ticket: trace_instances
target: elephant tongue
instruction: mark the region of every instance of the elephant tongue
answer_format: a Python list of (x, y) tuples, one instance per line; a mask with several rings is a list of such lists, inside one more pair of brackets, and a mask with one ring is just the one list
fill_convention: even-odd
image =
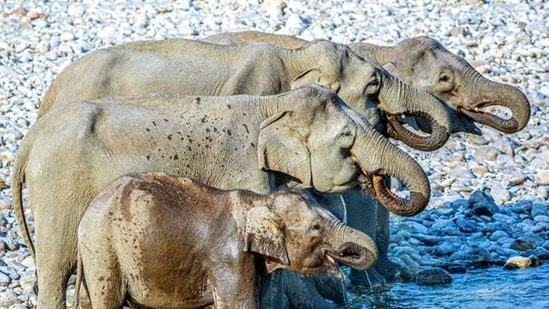
[(326, 254), (325, 253), (325, 257), (328, 262), (333, 265), (337, 265), (336, 264), (335, 258), (334, 260), (330, 255)]

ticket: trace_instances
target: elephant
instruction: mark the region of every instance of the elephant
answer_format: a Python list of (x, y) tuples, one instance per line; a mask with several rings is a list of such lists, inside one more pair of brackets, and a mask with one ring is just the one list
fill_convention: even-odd
[[(162, 172), (191, 178), (203, 184), (225, 190), (242, 189), (264, 194), (275, 191), (311, 188), (324, 193), (338, 193), (360, 186), (393, 212), (402, 215), (415, 215), (427, 206), (430, 195), (429, 180), (419, 164), (380, 134), (331, 90), (312, 84), (275, 96), (244, 96), (212, 97), (160, 94), (137, 97), (117, 97), (71, 103), (53, 109), (37, 121), (22, 141), (16, 160), (12, 177), (13, 201), (19, 223), (30, 249), (34, 252), (38, 273), (38, 306), (44, 308), (63, 308), (67, 281), (77, 262), (76, 235), (78, 222), (95, 195), (104, 187), (121, 176), (140, 172)], [(35, 220), (36, 249), (33, 244), (24, 220), (22, 198), (22, 186), (27, 185), (31, 209)], [(410, 199), (401, 198), (388, 191), (383, 180), (391, 176), (400, 179), (410, 190)]]
[[(269, 95), (282, 93), (300, 86), (315, 83), (333, 90), (348, 104), (366, 117), (368, 121), (383, 132), (387, 121), (391, 124), (388, 128), (390, 136), (418, 149), (431, 150), (439, 148), (448, 140), (451, 122), (448, 113), (442, 104), (433, 97), (406, 85), (382, 69), (359, 57), (346, 46), (326, 41), (315, 42), (297, 50), (286, 49), (267, 44), (243, 46), (225, 46), (192, 40), (170, 39), (171, 40), (133, 42), (95, 51), (74, 62), (62, 71), (49, 88), (40, 107), (37, 118), (41, 117), (55, 106), (76, 101), (116, 96), (128, 96), (148, 94), (159, 92), (187, 95), (214, 95), (218, 96), (243, 94), (256, 95)], [(397, 119), (404, 114), (412, 114), (426, 120), (431, 130), (428, 135), (417, 134), (403, 126)]]
[(149, 308), (200, 308), (213, 305), (217, 308), (257, 308), (258, 295), (256, 282), (261, 272), (272, 272), (278, 269), (285, 269), (307, 275), (322, 272), (339, 272), (336, 261), (361, 270), (369, 268), (377, 259), (377, 249), (374, 242), (368, 235), (348, 227), (327, 211), (314, 205), (314, 201), (300, 194), (288, 192), (277, 192), (265, 195), (243, 190), (221, 190), (201, 184), (191, 179), (158, 172), (122, 176), (101, 190), (85, 212), (78, 226), (78, 260), (76, 290), (76, 300), (81, 282), (85, 280), (92, 308), (121, 308), (126, 299)]
[[(380, 46), (368, 43), (350, 43), (346, 45), (359, 56), (387, 69), (391, 74), (408, 84), (423, 90), (439, 98), (451, 112), (452, 122), (457, 122), (451, 127), (471, 133), (480, 134), (479, 129), (471, 123), (471, 120), (491, 127), (505, 133), (515, 133), (524, 128), (528, 122), (530, 115), (530, 104), (526, 96), (518, 89), (512, 86), (492, 81), (484, 77), (477, 71), (463, 58), (450, 52), (437, 41), (427, 36), (419, 36), (404, 40), (393, 46)], [(246, 45), (254, 43), (267, 43), (290, 49), (299, 49), (309, 45), (309, 41), (293, 36), (275, 34), (256, 31), (217, 33), (202, 40), (206, 42), (229, 45)], [(490, 106), (500, 106), (510, 109), (512, 116), (508, 119), (503, 119), (482, 109)], [(427, 123), (421, 122), (417, 123), (426, 130)]]
[[(420, 36), (401, 41), (396, 46), (382, 46), (366, 43), (348, 43), (348, 47), (359, 56), (387, 69), (390, 73), (404, 82), (427, 92), (441, 100), (450, 114), (452, 133), (463, 131), (474, 134), (482, 134), (474, 122), (483, 124), (506, 133), (514, 133), (524, 128), (530, 117), (530, 105), (526, 96), (515, 87), (486, 79), (461, 57), (450, 52), (434, 39), (424, 36)], [(378, 272), (388, 279), (396, 273), (387, 256), (387, 250), (389, 239), (389, 214), (384, 208), (376, 206), (374, 200), (358, 191), (343, 194), (350, 226), (367, 229), (371, 236), (375, 235), (380, 253), (379, 263), (375, 266)], [(294, 36), (273, 34), (256, 31), (217, 33), (202, 40), (207, 42), (228, 45), (247, 45), (255, 43), (267, 43), (291, 49), (298, 49), (307, 46), (311, 42)], [(483, 107), (497, 105), (510, 109), (512, 116), (508, 119), (503, 119), (484, 111)], [(359, 283), (368, 284), (373, 281), (353, 271), (351, 278)], [(429, 131), (429, 125), (419, 118), (411, 122), (425, 131)], [(367, 217), (377, 220), (377, 225), (362, 219)], [(370, 272), (370, 277), (376, 277), (373, 268)]]

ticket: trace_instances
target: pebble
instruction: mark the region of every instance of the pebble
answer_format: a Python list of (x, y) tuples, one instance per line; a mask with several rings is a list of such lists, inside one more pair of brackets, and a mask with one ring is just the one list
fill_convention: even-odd
[(511, 249), (513, 249), (519, 251), (525, 251), (533, 249), (532, 245), (528, 242), (524, 240), (520, 239), (518, 239), (514, 241), (513, 242), (511, 245)]

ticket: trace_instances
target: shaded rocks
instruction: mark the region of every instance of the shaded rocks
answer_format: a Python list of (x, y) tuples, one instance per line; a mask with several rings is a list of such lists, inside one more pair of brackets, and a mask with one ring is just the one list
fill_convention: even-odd
[(417, 284), (422, 285), (436, 285), (449, 284), (452, 282), (452, 278), (450, 274), (445, 270), (441, 268), (435, 267), (430, 268), (419, 271), (416, 275), (416, 279), (415, 280)]
[(507, 260), (504, 266), (504, 268), (509, 270), (512, 269), (523, 268), (536, 267), (540, 265), (541, 265), (541, 263), (537, 258), (533, 257), (513, 256)]
[(525, 251), (533, 249), (533, 246), (528, 242), (524, 240), (520, 239), (516, 239), (511, 245), (511, 249), (513, 249), (519, 251)]

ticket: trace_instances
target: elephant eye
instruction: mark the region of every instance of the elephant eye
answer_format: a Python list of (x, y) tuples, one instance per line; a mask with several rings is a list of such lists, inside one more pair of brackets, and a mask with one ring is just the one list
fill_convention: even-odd
[(440, 82), (449, 82), (450, 80), (450, 76), (447, 74), (442, 74), (441, 76), (440, 74), (439, 81)]

